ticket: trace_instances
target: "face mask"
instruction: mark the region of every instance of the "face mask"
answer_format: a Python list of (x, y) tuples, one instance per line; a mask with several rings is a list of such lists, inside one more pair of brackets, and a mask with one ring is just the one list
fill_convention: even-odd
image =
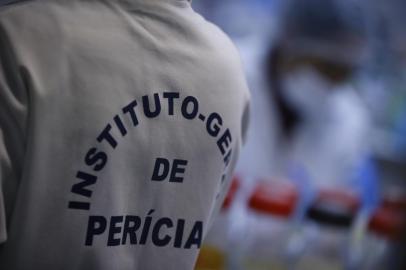
[(297, 69), (284, 75), (282, 78), (282, 94), (288, 104), (299, 111), (304, 117), (313, 116), (316, 114), (320, 113), (325, 105), (332, 86), (331, 82), (314, 69), (306, 66)]

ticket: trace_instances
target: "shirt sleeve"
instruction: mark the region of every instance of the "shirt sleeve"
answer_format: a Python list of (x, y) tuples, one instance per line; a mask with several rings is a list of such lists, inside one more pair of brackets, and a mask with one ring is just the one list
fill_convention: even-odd
[(17, 63), (15, 50), (12, 49), (12, 43), (10, 37), (1, 21), (0, 22), (0, 244), (4, 243), (7, 239), (7, 224), (10, 222), (6, 219), (12, 214), (17, 189), (22, 172), (25, 148), (27, 116), (27, 103), (28, 96), (23, 77), (24, 72), (23, 66)]
[[(244, 93), (242, 105), (242, 112), (240, 120), (241, 123), (240, 128), (240, 138), (239, 142), (241, 148), (246, 142), (249, 128), (250, 120), (251, 100), (251, 96), (247, 85), (245, 79), (244, 73), (241, 71), (240, 77), (241, 81), (241, 86)], [(208, 228), (210, 229), (215, 219), (218, 215), (222, 208), (223, 204), (231, 185), (239, 155), (234, 154), (231, 159), (228, 171), (225, 175), (223, 175), (226, 185), (223, 186), (222, 190), (218, 193), (215, 205), (210, 218)], [(207, 230), (205, 233), (209, 232)]]

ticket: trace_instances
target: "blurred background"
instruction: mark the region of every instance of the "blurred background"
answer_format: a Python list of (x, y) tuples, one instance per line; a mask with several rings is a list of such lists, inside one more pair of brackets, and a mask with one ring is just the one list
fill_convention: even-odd
[(402, 0), (282, 0), (193, 0), (193, 8), (229, 35), (239, 49), (252, 97), (250, 128), (248, 140), (242, 153), (231, 189), (222, 209), (206, 239), (195, 269), (309, 269), (316, 270), (345, 269), (378, 270), (406, 269), (405, 239), (406, 185), (406, 1)]
[[(406, 199), (406, 0), (192, 0), (194, 9), (229, 35), (239, 49), (252, 97), (250, 128), (246, 144), (241, 156), (231, 188), (223, 207), (207, 236), (196, 265), (197, 270), (243, 269), (336, 270), (379, 270), (406, 269), (405, 221)], [(0, 0), (0, 6), (19, 1)]]

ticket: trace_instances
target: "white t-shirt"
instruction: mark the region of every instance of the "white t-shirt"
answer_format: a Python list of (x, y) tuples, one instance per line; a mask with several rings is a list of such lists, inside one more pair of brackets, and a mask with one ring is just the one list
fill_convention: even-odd
[(247, 127), (249, 95), (236, 49), (224, 34), (193, 11), (188, 0), (41, 0), (14, 5), (0, 10), (0, 269), (119, 270), (192, 269), (202, 240), (226, 192)]

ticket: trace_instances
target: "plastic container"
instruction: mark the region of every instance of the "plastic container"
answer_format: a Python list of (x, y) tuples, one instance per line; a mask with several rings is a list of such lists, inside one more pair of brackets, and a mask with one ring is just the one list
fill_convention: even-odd
[(298, 195), (297, 188), (292, 184), (286, 181), (262, 181), (258, 183), (248, 201), (248, 222), (247, 235), (242, 262), (243, 269), (258, 270), (266, 269), (281, 270), (288, 269), (289, 260), (286, 255), (287, 244), (291, 234), (291, 217), (294, 212), (298, 199)]
[(376, 210), (372, 216), (368, 225), (369, 232), (366, 243), (364, 245), (364, 261), (360, 270), (385, 270), (400, 269), (400, 261), (404, 255), (400, 253), (405, 250), (403, 241), (405, 236), (406, 220), (406, 209), (399, 208), (400, 200), (398, 203), (392, 204), (396, 201), (391, 200), (392, 203), (388, 204), (386, 200), (384, 200), (382, 205)]
[(360, 204), (359, 200), (355, 194), (345, 190), (333, 190), (321, 190), (317, 196), (315, 201), (309, 208), (307, 212), (307, 219), (305, 223), (303, 232), (307, 241), (307, 246), (303, 253), (298, 259), (294, 269), (299, 270), (341, 270), (346, 269), (349, 246), (350, 235), (351, 226), (355, 217)]

